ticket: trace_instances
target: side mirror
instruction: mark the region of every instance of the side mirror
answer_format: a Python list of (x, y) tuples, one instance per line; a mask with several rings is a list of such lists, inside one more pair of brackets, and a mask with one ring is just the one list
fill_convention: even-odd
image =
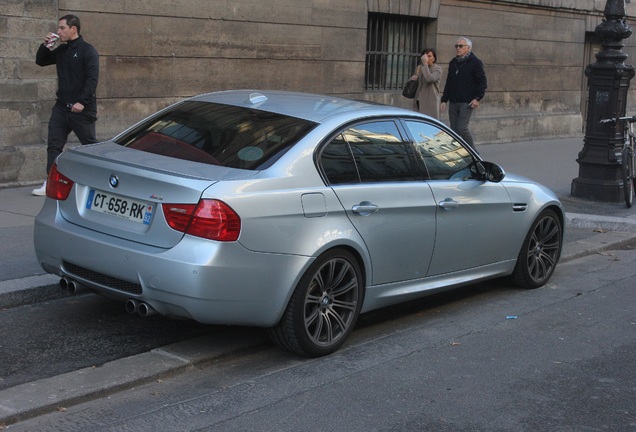
[(496, 164), (491, 162), (481, 161), (475, 161), (470, 167), (473, 179), (487, 181), (496, 183), (500, 182), (504, 179), (505, 175), (503, 168)]

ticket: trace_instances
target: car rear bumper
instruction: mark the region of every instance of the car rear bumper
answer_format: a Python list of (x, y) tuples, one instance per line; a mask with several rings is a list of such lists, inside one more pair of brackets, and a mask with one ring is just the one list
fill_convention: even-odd
[(70, 279), (100, 293), (123, 301), (131, 299), (146, 303), (160, 314), (188, 318), (207, 324), (226, 324), (268, 327), (277, 323), (299, 278), (312, 261), (311, 257), (293, 255), (264, 253), (249, 251), (237, 242), (222, 243), (186, 236), (174, 247), (167, 249), (157, 248), (102, 234), (69, 223), (59, 216), (53, 203), (47, 203), (35, 220), (34, 240), (37, 259), (45, 271)]

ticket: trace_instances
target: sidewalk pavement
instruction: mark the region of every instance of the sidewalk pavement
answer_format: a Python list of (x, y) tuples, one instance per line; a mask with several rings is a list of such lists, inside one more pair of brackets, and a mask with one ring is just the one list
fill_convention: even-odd
[[(239, 338), (221, 338), (217, 335), (204, 336), (108, 363), (98, 368), (88, 368), (0, 391), (0, 427), (66, 406), (106, 395), (162, 377), (168, 376), (210, 361), (217, 357), (267, 343), (263, 332), (238, 330), (245, 333)], [(577, 156), (583, 145), (583, 137), (482, 145), (477, 145), (483, 159), (500, 164), (506, 172), (513, 172), (537, 181), (551, 188), (561, 199), (567, 214), (565, 241), (560, 263), (587, 255), (636, 245), (636, 207), (628, 210), (624, 203), (603, 203), (578, 199), (570, 196), (571, 183), (578, 175)], [(57, 287), (58, 278), (44, 273), (37, 263), (32, 242), (33, 222), (45, 198), (31, 196), (30, 191), (38, 185), (0, 189), (0, 249), (3, 258), (0, 263), (0, 310), (68, 295)]]

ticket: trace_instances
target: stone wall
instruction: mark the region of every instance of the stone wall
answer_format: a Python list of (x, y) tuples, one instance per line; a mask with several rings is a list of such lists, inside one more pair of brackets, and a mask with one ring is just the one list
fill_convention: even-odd
[[(487, 96), (472, 123), (477, 142), (498, 142), (581, 134), (582, 121), (580, 105), (584, 66), (585, 32), (592, 32), (601, 19), (605, 1), (593, 0), (353, 0), (33, 0), (26, 1), (2, 0), (0, 9), (0, 186), (36, 183), (44, 178), (46, 128), (57, 84), (54, 67), (40, 68), (34, 64), (35, 53), (46, 32), (55, 30), (58, 17), (71, 12), (82, 18), (82, 36), (100, 52), (100, 82), (98, 88), (98, 137), (105, 140), (153, 112), (181, 98), (205, 92), (238, 88), (286, 89), (356, 97), (407, 107), (411, 104), (397, 92), (365, 92), (364, 85), (367, 12), (371, 11), (428, 17), (436, 20), (432, 36), (443, 68), (455, 53), (452, 46), (459, 35), (472, 38), (475, 52), (485, 63), (489, 81)], [(628, 41), (627, 53), (635, 55), (633, 36)], [(628, 16), (636, 16), (636, 5), (628, 4)]]
[[(480, 141), (516, 140), (544, 136), (572, 135), (581, 132), (580, 96), (585, 65), (583, 59), (586, 25), (586, 15), (581, 13), (559, 12), (548, 9), (524, 9), (521, 14), (518, 7), (505, 2), (486, 8), (469, 8), (458, 2), (447, 4), (440, 12), (439, 29), (460, 29), (468, 22), (472, 23), (468, 35), (474, 42), (473, 50), (484, 62), (489, 84), (487, 98), (475, 117), (484, 120), (475, 124), (475, 134)], [(439, 34), (440, 47), (451, 47), (457, 37), (452, 34)], [(440, 49), (445, 59), (451, 59), (455, 51), (448, 48)]]

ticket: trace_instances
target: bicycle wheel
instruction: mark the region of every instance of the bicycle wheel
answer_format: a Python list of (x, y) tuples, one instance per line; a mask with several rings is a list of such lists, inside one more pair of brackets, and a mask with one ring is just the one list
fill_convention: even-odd
[(630, 147), (625, 147), (622, 151), (621, 155), (622, 159), (622, 173), (624, 192), (625, 201), (628, 208), (632, 208), (634, 193), (634, 158), (633, 149)]
[(634, 146), (632, 146), (631, 149), (631, 157), (630, 159), (631, 163), (629, 167), (630, 176), (632, 181), (632, 185), (633, 195), (631, 196), (636, 196), (636, 156), (635, 151), (636, 151)]

